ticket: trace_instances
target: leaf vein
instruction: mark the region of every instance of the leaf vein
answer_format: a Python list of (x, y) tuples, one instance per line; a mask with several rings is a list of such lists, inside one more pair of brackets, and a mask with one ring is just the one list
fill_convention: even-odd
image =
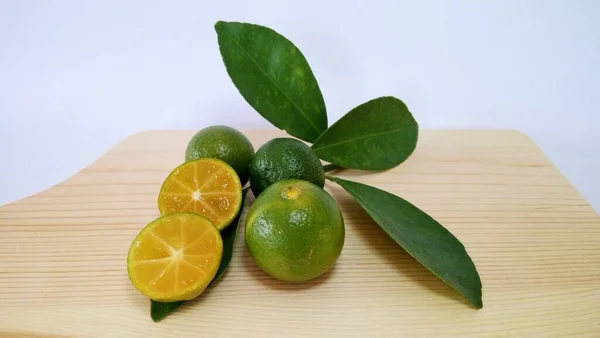
[[(353, 196), (378, 225), (416, 260), (424, 266), (431, 272), (440, 279), (451, 286), (466, 297), (470, 301), (474, 304), (479, 300), (473, 299), (473, 297), (479, 297), (471, 293), (471, 287), (462, 283), (457, 279), (448, 279), (444, 278), (436, 271), (434, 271), (433, 267), (426, 263), (403, 245), (392, 235), (391, 231), (387, 229), (387, 226), (384, 226), (375, 220), (375, 218), (391, 223), (396, 223), (394, 220), (388, 217), (372, 206), (366, 199), (362, 198), (358, 192), (352, 187), (345, 184), (347, 181), (337, 178), (332, 179), (340, 185), (349, 193)], [(452, 234), (448, 232), (449, 238), (454, 242), (456, 242), (464, 251), (464, 245), (457, 240)], [(410, 239), (397, 233), (398, 238), (406, 241), (410, 241)], [(405, 216), (404, 221), (410, 221)]]
[(347, 143), (353, 142), (358, 140), (367, 138), (379, 136), (392, 133), (398, 132), (402, 130), (403, 129), (396, 129), (392, 130), (383, 132), (370, 134), (358, 137), (352, 139), (339, 142), (327, 145), (320, 147), (313, 147), (313, 150), (317, 151), (318, 150), (322, 150), (341, 145)]
[(314, 128), (319, 136), (321, 132), (314, 122), (308, 116), (287, 94), (286, 92), (282, 90), (279, 86), (251, 56), (241, 44), (228, 32), (225, 29), (224, 31), (226, 34), (242, 51), (246, 56), (277, 89), (278, 91), (282, 93), (285, 97), (302, 115), (310, 124)]

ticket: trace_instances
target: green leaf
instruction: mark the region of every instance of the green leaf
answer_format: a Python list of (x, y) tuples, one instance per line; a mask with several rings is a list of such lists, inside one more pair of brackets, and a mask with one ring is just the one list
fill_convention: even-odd
[(215, 24), (220, 52), (229, 76), (243, 97), (256, 111), (278, 128), (285, 130), (291, 135), (308, 142), (313, 142), (328, 128), (327, 115), (324, 100), (317, 82), (308, 63), (298, 48), (290, 41), (270, 28), (248, 23), (228, 22), (219, 21)]
[[(242, 207), (236, 218), (233, 220), (232, 224), (221, 232), (223, 243), (223, 253), (220, 265), (215, 276), (208, 286), (207, 288), (210, 287), (220, 279), (228, 267), (231, 261), (237, 232), (243, 210), (244, 204), (249, 188), (245, 188), (242, 193)], [(185, 303), (185, 301), (172, 302), (164, 303), (151, 300), (151, 317), (154, 322), (157, 322), (161, 320)]]
[(386, 170), (394, 167), (406, 160), (412, 153), (417, 145), (418, 133), (418, 124), (404, 103), (395, 97), (380, 97), (360, 105), (349, 112), (325, 131), (313, 145), (312, 148), (321, 159), (342, 167), (363, 170)]
[(151, 317), (154, 322), (159, 322), (182, 305), (186, 302), (185, 301), (181, 301), (164, 303), (151, 300)]
[(383, 230), (413, 257), (442, 280), (462, 294), (477, 308), (482, 308), (482, 285), (479, 275), (473, 262), (460, 241), (445, 228), (430, 216), (406, 200), (385, 191), (367, 185), (338, 178), (328, 176), (328, 178), (343, 187), (363, 208)]
[(244, 204), (246, 199), (249, 188), (245, 188), (242, 192), (242, 207), (236, 217), (232, 222), (231, 226), (228, 227), (221, 232), (222, 237), (223, 241), (223, 250), (222, 259), (219, 267), (215, 276), (209, 285), (209, 287), (217, 282), (223, 275), (227, 269), (232, 259), (233, 254), (233, 250), (235, 242), (237, 231), (243, 211)]

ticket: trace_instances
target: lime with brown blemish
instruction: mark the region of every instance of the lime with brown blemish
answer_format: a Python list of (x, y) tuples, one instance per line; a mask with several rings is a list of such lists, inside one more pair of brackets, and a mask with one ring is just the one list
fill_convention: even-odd
[(323, 274), (333, 266), (341, 254), (345, 239), (345, 227), (341, 210), (333, 197), (320, 187), (308, 181), (293, 179), (279, 181), (269, 186), (251, 205), (246, 218), (245, 241), (251, 257), (263, 271), (280, 280), (292, 282), (301, 282), (313, 279)]

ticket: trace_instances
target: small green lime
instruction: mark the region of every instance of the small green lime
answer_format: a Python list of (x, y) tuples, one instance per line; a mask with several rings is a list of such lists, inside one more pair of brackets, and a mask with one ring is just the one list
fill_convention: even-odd
[(308, 181), (322, 188), (325, 182), (325, 176), (322, 164), (313, 150), (303, 142), (292, 138), (275, 138), (262, 145), (251, 160), (250, 167), (250, 182), (252, 191), (254, 196), (258, 196), (269, 186), (274, 183), (284, 179), (299, 179)]
[(189, 161), (201, 158), (216, 158), (221, 160), (233, 167), (240, 179), (242, 186), (247, 183), (249, 176), (249, 165), (254, 153), (254, 149), (251, 143), (245, 135), (232, 127), (217, 125), (205, 128), (199, 131), (192, 137), (187, 146), (185, 160)]
[(342, 213), (334, 198), (321, 188), (307, 181), (293, 179), (279, 181), (268, 187), (253, 203), (248, 212), (245, 225), (245, 241), (251, 257), (263, 271), (280, 280), (294, 282), (303, 282), (320, 276), (333, 266), (341, 254), (345, 239), (345, 228)]

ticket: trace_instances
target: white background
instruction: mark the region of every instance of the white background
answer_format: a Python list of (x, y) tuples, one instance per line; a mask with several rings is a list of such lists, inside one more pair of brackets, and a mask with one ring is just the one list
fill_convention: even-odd
[(174, 128), (198, 129), (211, 124), (227, 124), (237, 127), (266, 127), (270, 125), (245, 103), (227, 76), (219, 54), (213, 24), (218, 20), (251, 22), (268, 26), (290, 38), (305, 54), (321, 86), (332, 122), (359, 103), (384, 95), (393, 95), (406, 102), (422, 128), (515, 128), (528, 134), (596, 209), (600, 211), (600, 121), (598, 108), (600, 88), (600, 1), (553, 0), (392, 1), (258, 1), (50, 1), (0, 0), (0, 204), (11, 202), (50, 187), (89, 164), (122, 139), (140, 130)]

